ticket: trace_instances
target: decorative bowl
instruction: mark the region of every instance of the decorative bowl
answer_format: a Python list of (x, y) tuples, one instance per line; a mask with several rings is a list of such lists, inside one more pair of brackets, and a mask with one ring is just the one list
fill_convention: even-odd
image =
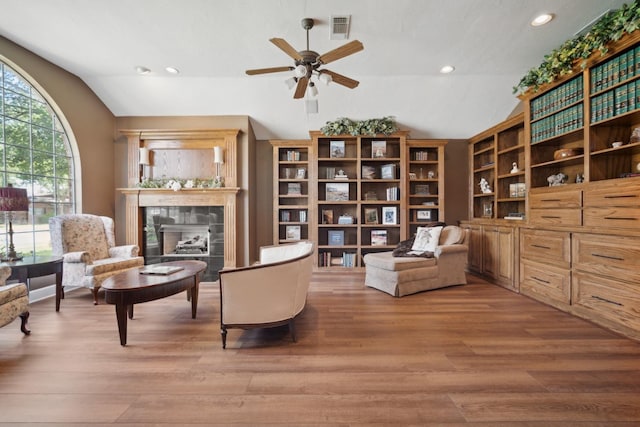
[(583, 149), (581, 148), (562, 148), (564, 149), (559, 149), (554, 152), (554, 160), (558, 160), (583, 154)]

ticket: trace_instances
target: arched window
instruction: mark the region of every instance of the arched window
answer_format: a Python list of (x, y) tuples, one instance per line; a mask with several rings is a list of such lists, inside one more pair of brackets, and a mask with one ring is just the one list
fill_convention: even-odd
[[(30, 200), (29, 212), (20, 212), (13, 214), (13, 239), (16, 251), (25, 256), (34, 255), (43, 256), (50, 255), (51, 249), (48, 222), (49, 217), (60, 214), (75, 212), (74, 161), (68, 138), (60, 120), (44, 97), (23, 77), (6, 63), (0, 61), (0, 179), (2, 188), (8, 185), (26, 189)], [(8, 243), (8, 223), (3, 219), (0, 237), (0, 245), (4, 256)]]

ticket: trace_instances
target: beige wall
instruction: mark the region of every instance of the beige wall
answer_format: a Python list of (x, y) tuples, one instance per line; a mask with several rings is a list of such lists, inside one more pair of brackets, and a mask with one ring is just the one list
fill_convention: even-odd
[(114, 196), (114, 164), (113, 133), (115, 118), (101, 101), (81, 79), (0, 36), (0, 58), (26, 76), (34, 86), (38, 88), (54, 108), (63, 121), (70, 138), (76, 159), (76, 172), (80, 173), (76, 197), (80, 211), (95, 214), (113, 216), (115, 211)]

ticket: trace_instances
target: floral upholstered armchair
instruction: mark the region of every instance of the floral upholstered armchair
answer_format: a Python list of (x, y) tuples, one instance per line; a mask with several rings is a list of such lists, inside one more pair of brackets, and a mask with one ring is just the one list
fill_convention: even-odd
[(0, 266), (0, 326), (4, 326), (12, 322), (19, 316), (21, 319), (21, 330), (24, 334), (29, 335), (30, 331), (27, 327), (27, 321), (29, 316), (28, 305), (29, 300), (27, 287), (25, 283), (17, 283), (6, 285), (6, 280), (11, 276), (11, 268), (7, 266)]
[(53, 255), (63, 257), (63, 272), (62, 287), (86, 287), (92, 291), (94, 299), (94, 304), (98, 304), (97, 295), (103, 281), (107, 278), (125, 270), (142, 266), (144, 262), (143, 257), (138, 256), (139, 249), (137, 245), (115, 246), (114, 221), (108, 217), (85, 214), (68, 214), (50, 218), (49, 222)]

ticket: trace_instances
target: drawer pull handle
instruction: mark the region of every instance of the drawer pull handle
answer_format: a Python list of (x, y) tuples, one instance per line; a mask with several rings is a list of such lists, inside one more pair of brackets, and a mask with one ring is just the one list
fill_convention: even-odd
[(592, 298), (600, 301), (612, 304), (619, 306), (623, 306), (623, 304), (618, 302), (614, 301), (604, 298), (594, 295), (592, 295)]
[(541, 199), (542, 202), (557, 202), (561, 201), (561, 199)]
[(543, 215), (540, 217), (547, 219), (558, 219), (561, 217), (559, 216), (555, 216)]
[(614, 260), (620, 261), (624, 261), (624, 258), (619, 257), (615, 256), (601, 254), (593, 253), (591, 255), (595, 257), (597, 257)]
[(552, 282), (543, 279), (537, 278), (539, 277), (532, 276), (532, 280), (533, 279), (540, 282), (547, 284), (549, 284)]
[(609, 220), (618, 220), (633, 221), (637, 220), (637, 218), (629, 217), (604, 217), (604, 219)]
[(638, 196), (634, 194), (628, 194), (626, 195), (605, 195), (604, 198), (606, 199), (625, 198), (634, 198)]
[(537, 248), (546, 249), (548, 250), (552, 248), (549, 247), (537, 244), (532, 244), (531, 246)]

